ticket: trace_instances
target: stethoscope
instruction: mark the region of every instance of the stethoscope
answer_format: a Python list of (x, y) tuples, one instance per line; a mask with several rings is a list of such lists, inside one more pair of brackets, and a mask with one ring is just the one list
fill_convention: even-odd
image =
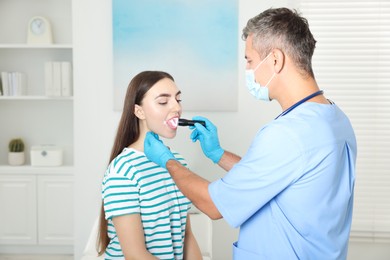
[(287, 114), (297, 107), (305, 102), (310, 99), (319, 95), (323, 94), (323, 90), (320, 90), (304, 98), (293, 105), (284, 111), (279, 115), (275, 118), (275, 120)]

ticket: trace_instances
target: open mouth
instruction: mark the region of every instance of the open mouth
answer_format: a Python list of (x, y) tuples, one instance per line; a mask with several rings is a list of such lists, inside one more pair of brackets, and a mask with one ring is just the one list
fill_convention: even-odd
[(177, 129), (178, 125), (178, 120), (180, 120), (176, 117), (172, 118), (166, 121), (166, 123), (168, 126), (169, 127), (172, 129)]

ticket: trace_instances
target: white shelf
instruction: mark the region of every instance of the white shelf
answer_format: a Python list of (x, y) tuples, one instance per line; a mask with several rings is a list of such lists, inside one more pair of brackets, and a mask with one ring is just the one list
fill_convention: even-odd
[(73, 175), (73, 170), (74, 170), (73, 166), (69, 166), (47, 167), (36, 167), (29, 165), (18, 166), (0, 165), (0, 174), (37, 174), (41, 175), (56, 174), (60, 174)]
[[(72, 197), (75, 167), (73, 161), (74, 138), (73, 129), (74, 122), (73, 111), (73, 96), (45, 96), (47, 83), (45, 69), (45, 62), (68, 62), (73, 63), (72, 29), (73, 25), (72, 4), (73, 0), (19, 0), (15, 1), (0, 0), (0, 71), (9, 72), (23, 72), (26, 76), (26, 95), (20, 96), (0, 96), (0, 180), (0, 188), (2, 196), (0, 200), (1, 214), (10, 221), (0, 226), (0, 255), (12, 251), (27, 254), (41, 253), (46, 254), (60, 254), (72, 251), (73, 237), (73, 222), (72, 215), (74, 210)], [(63, 151), (63, 166), (32, 166), (29, 154), (31, 146), (39, 144), (57, 144)], [(47, 18), (51, 23), (53, 38), (53, 43), (47, 44), (27, 44), (27, 29), (30, 18), (39, 15)], [(11, 139), (19, 136), (25, 140), (25, 164), (20, 166), (12, 166), (8, 164), (8, 144)], [(14, 206), (15, 197), (18, 205)], [(19, 218), (13, 218), (16, 214)]]
[(70, 44), (47, 44), (43, 45), (39, 44), (34, 45), (28, 44), (0, 44), (0, 49), (71, 49), (74, 47)]
[(31, 96), (25, 95), (27, 96), (0, 96), (0, 102), (1, 100), (18, 101), (30, 101), (28, 100), (35, 101), (69, 101), (73, 100), (73, 96), (69, 97), (61, 97), (63, 96), (56, 97), (38, 96)]

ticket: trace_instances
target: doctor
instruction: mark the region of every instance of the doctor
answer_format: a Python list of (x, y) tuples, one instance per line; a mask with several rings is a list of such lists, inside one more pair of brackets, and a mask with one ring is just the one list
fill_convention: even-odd
[(347, 117), (338, 106), (324, 97), (315, 80), (311, 65), (311, 61), (316, 42), (308, 26), (308, 22), (295, 11), (284, 8), (267, 10), (249, 20), (243, 31), (243, 38), (246, 42), (245, 57), (247, 61), (246, 82), (249, 91), (255, 98), (266, 101), (275, 100), (279, 103), (283, 111), (280, 115), (259, 130), (247, 152), (242, 158), (221, 148), (217, 134), (217, 128), (207, 118), (197, 117), (193, 119), (206, 120), (206, 127), (196, 124), (190, 137), (194, 141), (199, 141), (205, 155), (228, 172), (224, 177), (211, 183), (192, 172), (180, 164), (156, 134), (149, 132), (145, 140), (145, 153), (148, 158), (168, 170), (181, 191), (202, 211), (213, 219), (224, 218), (232, 227), (240, 227), (240, 234), (237, 242), (233, 244), (234, 259), (246, 260), (259, 259), (346, 259), (352, 214), (356, 156), (357, 150), (354, 132)]

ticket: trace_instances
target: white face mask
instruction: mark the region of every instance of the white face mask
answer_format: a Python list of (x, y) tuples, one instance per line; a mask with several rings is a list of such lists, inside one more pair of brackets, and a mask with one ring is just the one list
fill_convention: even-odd
[(266, 101), (270, 101), (269, 94), (268, 86), (269, 84), (275, 76), (276, 74), (275, 72), (265, 86), (261, 86), (260, 84), (256, 82), (255, 76), (255, 72), (259, 67), (261, 64), (265, 62), (267, 58), (272, 54), (270, 53), (254, 68), (256, 69), (247, 69), (246, 72), (246, 85), (250, 93), (257, 99)]

